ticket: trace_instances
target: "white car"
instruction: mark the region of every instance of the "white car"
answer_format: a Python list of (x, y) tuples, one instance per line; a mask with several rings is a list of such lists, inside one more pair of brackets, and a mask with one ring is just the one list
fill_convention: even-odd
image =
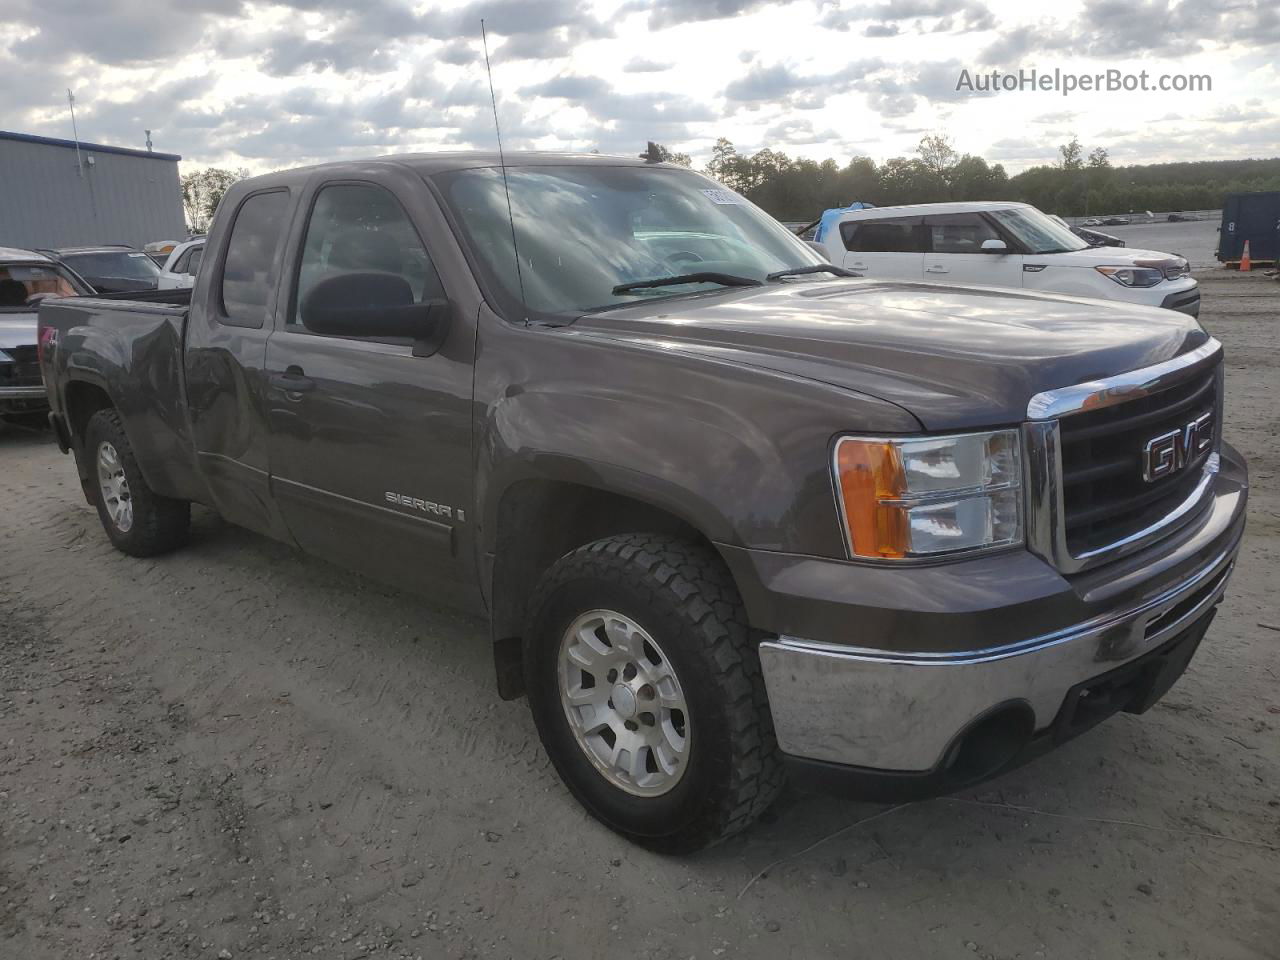
[(1166, 307), (1198, 317), (1201, 294), (1185, 257), (1135, 248), (1093, 247), (1033, 206), (1010, 202), (958, 202), (862, 209), (840, 215), (836, 229), (825, 233), (823, 245), (831, 262), (868, 277), (920, 280), (943, 284), (1004, 286)]
[(169, 254), (163, 265), (158, 283), (158, 289), (179, 289), (192, 287), (202, 258), (205, 241), (205, 237), (199, 237), (177, 244)]

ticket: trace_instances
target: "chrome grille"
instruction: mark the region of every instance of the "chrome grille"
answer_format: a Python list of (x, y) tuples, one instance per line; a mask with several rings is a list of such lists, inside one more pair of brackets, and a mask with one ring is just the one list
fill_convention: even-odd
[[(1065, 535), (1068, 549), (1075, 557), (1127, 538), (1151, 526), (1190, 496), (1198, 484), (1213, 447), (1200, 452), (1174, 473), (1149, 482), (1143, 477), (1143, 450), (1150, 438), (1180, 429), (1197, 416), (1216, 413), (1216, 370), (1208, 370), (1191, 379), (1134, 400), (1065, 418), (1060, 425)], [(1218, 425), (1214, 416), (1213, 428), (1216, 437)]]
[[(1140, 550), (1177, 530), (1198, 515), (1207, 502), (1218, 467), (1221, 423), (1222, 348), (1211, 338), (1196, 349), (1157, 365), (1108, 378), (1039, 394), (1031, 399), (1024, 431), (1027, 478), (1027, 546), (1066, 573), (1074, 573)], [(1183, 433), (1173, 442), (1181, 468), (1160, 476), (1144, 451), (1204, 415), (1213, 424), (1208, 445), (1188, 447)]]

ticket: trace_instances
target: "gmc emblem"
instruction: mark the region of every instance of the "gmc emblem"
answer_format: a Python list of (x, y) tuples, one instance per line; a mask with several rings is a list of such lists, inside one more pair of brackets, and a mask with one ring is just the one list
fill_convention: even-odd
[(1213, 440), (1213, 412), (1206, 412), (1181, 428), (1173, 430), (1150, 439), (1143, 448), (1143, 477), (1145, 481), (1152, 482), (1171, 475), (1179, 471), (1211, 447)]

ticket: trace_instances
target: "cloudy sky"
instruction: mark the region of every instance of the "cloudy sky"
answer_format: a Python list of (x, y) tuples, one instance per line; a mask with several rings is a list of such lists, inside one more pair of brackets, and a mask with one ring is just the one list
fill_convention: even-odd
[[(70, 138), (65, 89), (75, 90), (81, 139), (141, 147), (149, 127), (157, 150), (183, 154), (187, 166), (245, 166), (256, 172), (325, 159), (409, 151), (493, 146), (493, 129), (480, 45), (480, 18), (485, 17), (507, 146), (637, 153), (650, 138), (692, 155), (701, 166), (718, 136), (728, 136), (743, 152), (768, 147), (815, 158), (867, 155), (878, 161), (909, 152), (924, 133), (947, 132), (960, 150), (1002, 162), (1011, 172), (1055, 158), (1055, 146), (1076, 133), (1088, 148), (1105, 145), (1118, 163), (1280, 155), (1280, 4), (1270, 0), (1095, 0), (1041, 3), (1024, 0), (827, 0), (603, 0), (595, 3), (566, 0), (285, 0), (0, 0), (0, 128)], [(1208, 74), (1212, 92), (1053, 93), (1013, 92), (985, 95), (955, 90), (960, 73), (1021, 68), (1092, 73), (1111, 69), (1152, 75)]]

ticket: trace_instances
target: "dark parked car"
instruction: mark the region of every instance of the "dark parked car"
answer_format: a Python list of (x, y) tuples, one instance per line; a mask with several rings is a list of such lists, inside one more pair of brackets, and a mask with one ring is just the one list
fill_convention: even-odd
[(1061, 217), (1057, 215), (1049, 215), (1052, 219), (1068, 229), (1075, 235), (1082, 239), (1091, 247), (1124, 247), (1126, 244), (1124, 240), (1115, 237), (1080, 225), (1070, 225)]
[[(195, 501), (244, 526), (355, 570), (488, 616), (500, 696), (527, 695), (546, 752), (570, 790), (595, 817), (637, 842), (664, 851), (691, 851), (746, 827), (779, 795), (784, 772), (920, 794), (987, 777), (1079, 733), (1118, 710), (1144, 712), (1179, 678), (1208, 629), (1239, 551), (1248, 489), (1245, 461), (1221, 436), (1223, 349), (1192, 317), (1174, 310), (1012, 289), (851, 278), (738, 194), (683, 166), (593, 156), (467, 154), (453, 153), (338, 163), (239, 181), (223, 197), (193, 289), (45, 304), (40, 311), (53, 424), (113, 545), (140, 557), (182, 546)], [(114, 564), (123, 591), (138, 587)]]
[(1088, 228), (1075, 226), (1069, 229), (1092, 247), (1125, 247), (1126, 243), (1123, 239)]
[(1130, 223), (1130, 219), (1126, 217), (1111, 217), (1103, 220), (1101, 224), (1114, 226), (1119, 225), (1127, 225)]
[(123, 245), (108, 245), (95, 247), (74, 247), (40, 251), (70, 267), (100, 294), (134, 292), (156, 289), (161, 271), (153, 259), (145, 253)]
[(38, 423), (44, 421), (48, 405), (38, 363), (37, 312), (39, 303), (45, 298), (86, 295), (93, 292), (79, 277), (42, 254), (26, 250), (0, 247), (0, 420)]

